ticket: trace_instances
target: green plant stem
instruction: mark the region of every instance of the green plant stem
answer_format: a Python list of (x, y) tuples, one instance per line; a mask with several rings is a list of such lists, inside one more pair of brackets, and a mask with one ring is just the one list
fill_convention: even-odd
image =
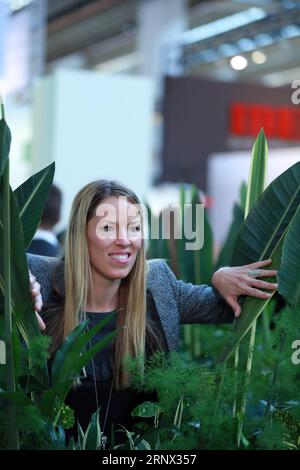
[(216, 403), (213, 416), (211, 428), (209, 438), (209, 443), (211, 442), (213, 435), (213, 434), (215, 427), (215, 422), (218, 415), (221, 400), (222, 392), (223, 387), (226, 373), (227, 361), (225, 361), (222, 367), (222, 373), (217, 396)]
[[(8, 392), (15, 392), (16, 388), (15, 384), (14, 367), (13, 347), (12, 336), (11, 294), (11, 272), (10, 268), (11, 264), (10, 257), (10, 197), (9, 174), (9, 165), (8, 161), (3, 174), (1, 189), (3, 204), (3, 220), (4, 244), (3, 248), (4, 262), (4, 282), (5, 290), (4, 307), (5, 329), (6, 359), (7, 370), (6, 379), (7, 383), (6, 384)], [(16, 450), (19, 449), (19, 444), (17, 426), (16, 409), (14, 404), (9, 402), (7, 406), (8, 434), (8, 449)], [(2, 108), (2, 114), (4, 118), (4, 113)]]
[(237, 404), (238, 388), (237, 384), (238, 380), (238, 376), (239, 356), (239, 344), (238, 344), (235, 350), (234, 372), (234, 393), (233, 412), (233, 418), (236, 418), (237, 416)]
[(262, 314), (262, 319), (263, 329), (264, 337), (263, 335), (264, 341), (264, 348), (266, 349), (271, 339), (270, 324), (269, 317), (267, 309), (265, 309)]
[(255, 341), (256, 331), (257, 320), (254, 320), (251, 329), (248, 354), (246, 371), (242, 397), (241, 412), (240, 418), (238, 422), (237, 444), (239, 448), (241, 439), (244, 420), (246, 410), (248, 393), (252, 366)]
[(278, 376), (279, 370), (280, 359), (282, 354), (285, 342), (286, 337), (286, 333), (284, 331), (281, 336), (280, 343), (278, 359), (274, 368), (272, 379), (271, 392), (269, 396), (267, 404), (265, 413), (265, 417), (268, 419), (270, 412), (271, 406), (274, 399), (275, 393), (275, 388)]

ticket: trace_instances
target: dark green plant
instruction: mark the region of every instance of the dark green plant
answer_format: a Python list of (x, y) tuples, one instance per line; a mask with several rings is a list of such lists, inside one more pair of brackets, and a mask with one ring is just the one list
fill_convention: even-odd
[(67, 337), (55, 356), (50, 371), (50, 381), (47, 364), (49, 343), (46, 338), (42, 337), (37, 323), (29, 287), (29, 274), (25, 250), (37, 228), (54, 174), (54, 163), (34, 175), (13, 192), (9, 184), (9, 151), (11, 136), (4, 118), (4, 109), (1, 101), (0, 143), (0, 244), (4, 248), (0, 260), (0, 337), (2, 348), (0, 368), (0, 393), (1, 409), (6, 411), (6, 415), (2, 416), (2, 422), (6, 426), (1, 431), (4, 437), (1, 448), (18, 449), (20, 445), (27, 447), (26, 441), (19, 441), (19, 434), (25, 436), (26, 420), (35, 419), (37, 424), (34, 432), (28, 433), (35, 436), (37, 446), (43, 446), (44, 434), (40, 429), (47, 429), (56, 441), (61, 443), (62, 439), (60, 428), (62, 420), (66, 420), (66, 410), (64, 401), (70, 389), (84, 367), (96, 353), (102, 349), (114, 337), (115, 331), (90, 348), (88, 348), (92, 337), (105, 325), (109, 318), (100, 322), (87, 332), (87, 322), (83, 322)]

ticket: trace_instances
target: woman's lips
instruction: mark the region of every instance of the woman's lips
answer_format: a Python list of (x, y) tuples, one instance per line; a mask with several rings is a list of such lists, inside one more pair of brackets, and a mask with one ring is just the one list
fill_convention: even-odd
[(110, 259), (115, 263), (117, 264), (121, 264), (122, 265), (127, 263), (131, 255), (128, 253), (112, 253), (114, 254), (109, 254)]

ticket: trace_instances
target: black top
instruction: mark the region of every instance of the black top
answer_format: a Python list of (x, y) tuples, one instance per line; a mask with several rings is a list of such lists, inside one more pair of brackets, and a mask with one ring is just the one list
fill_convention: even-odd
[[(84, 431), (90, 422), (91, 416), (97, 409), (97, 396), (100, 409), (100, 417), (101, 429), (110, 441), (112, 428), (119, 429), (121, 424), (129, 430), (134, 421), (130, 413), (133, 408), (144, 401), (148, 400), (152, 400), (156, 398), (155, 394), (147, 394), (139, 392), (131, 388), (123, 390), (116, 390), (112, 389), (113, 366), (112, 363), (113, 341), (96, 354), (85, 368), (87, 377), (82, 380), (80, 386), (70, 392), (67, 398), (66, 402), (75, 412), (75, 417), (79, 422)], [(147, 318), (153, 325), (162, 345), (163, 350), (168, 351), (167, 344), (159, 316), (156, 309), (154, 300), (150, 291), (147, 290), (147, 314), (152, 311), (151, 318)], [(116, 328), (117, 311), (112, 319), (91, 341), (91, 345), (100, 340)], [(92, 328), (99, 321), (112, 314), (114, 312), (100, 313), (87, 312), (87, 318), (89, 321), (89, 327)], [(146, 342), (146, 358), (155, 351), (155, 344)], [(115, 433), (114, 439), (116, 444), (121, 442), (126, 439), (124, 431), (121, 433)], [(77, 425), (67, 435), (72, 435), (77, 439)]]
[[(96, 380), (105, 380), (112, 378), (113, 372), (112, 358), (113, 346), (113, 342), (109, 342), (104, 348), (99, 351), (87, 365), (85, 369), (87, 376), (94, 379), (94, 372)], [(86, 312), (86, 317), (89, 322), (88, 324), (90, 329), (94, 327), (99, 321), (104, 319), (113, 314), (112, 319), (92, 338), (91, 343), (91, 347), (116, 329), (117, 310), (113, 312), (102, 313)]]

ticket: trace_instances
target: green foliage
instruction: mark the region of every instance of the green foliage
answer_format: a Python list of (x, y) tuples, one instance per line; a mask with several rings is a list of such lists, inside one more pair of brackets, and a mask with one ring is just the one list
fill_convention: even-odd
[[(139, 373), (134, 376), (133, 387), (148, 392), (156, 391), (158, 402), (145, 402), (134, 409), (132, 414), (140, 419), (130, 436), (130, 443), (123, 445), (135, 449), (138, 441), (144, 439), (152, 449), (158, 448), (171, 450), (180, 449), (237, 449), (236, 434), (236, 421), (232, 416), (232, 407), (234, 396), (235, 371), (228, 365), (224, 381), (220, 407), (218, 414), (214, 416), (214, 408), (222, 371), (218, 368), (211, 370), (192, 361), (188, 362), (177, 354), (173, 353), (169, 356), (160, 353), (151, 357), (147, 364), (143, 380), (139, 379)], [(296, 322), (290, 310), (286, 310), (276, 321), (276, 332), (273, 343), (269, 345), (268, 351), (255, 351), (255, 365), (249, 387), (249, 397), (247, 409), (244, 419), (244, 427), (241, 446), (246, 450), (261, 449), (278, 449), (299, 448), (298, 442), (300, 426), (300, 403), (291, 398), (300, 396), (300, 370), (291, 361), (291, 352), (288, 346), (281, 361), (280, 379), (277, 384), (276, 400), (272, 403), (272, 412), (270, 416), (265, 416), (267, 398), (269, 394), (272, 380), (272, 369), (278, 358), (278, 351), (277, 347), (282, 325), (291, 333), (288, 342), (299, 332), (299, 318)], [(237, 378), (238, 395), (242, 393), (244, 370), (240, 368)], [(241, 359), (247, 355), (248, 346), (246, 341), (241, 347)], [(131, 361), (130, 368), (134, 369), (135, 361)], [(293, 387), (289, 386), (292, 379)]]

